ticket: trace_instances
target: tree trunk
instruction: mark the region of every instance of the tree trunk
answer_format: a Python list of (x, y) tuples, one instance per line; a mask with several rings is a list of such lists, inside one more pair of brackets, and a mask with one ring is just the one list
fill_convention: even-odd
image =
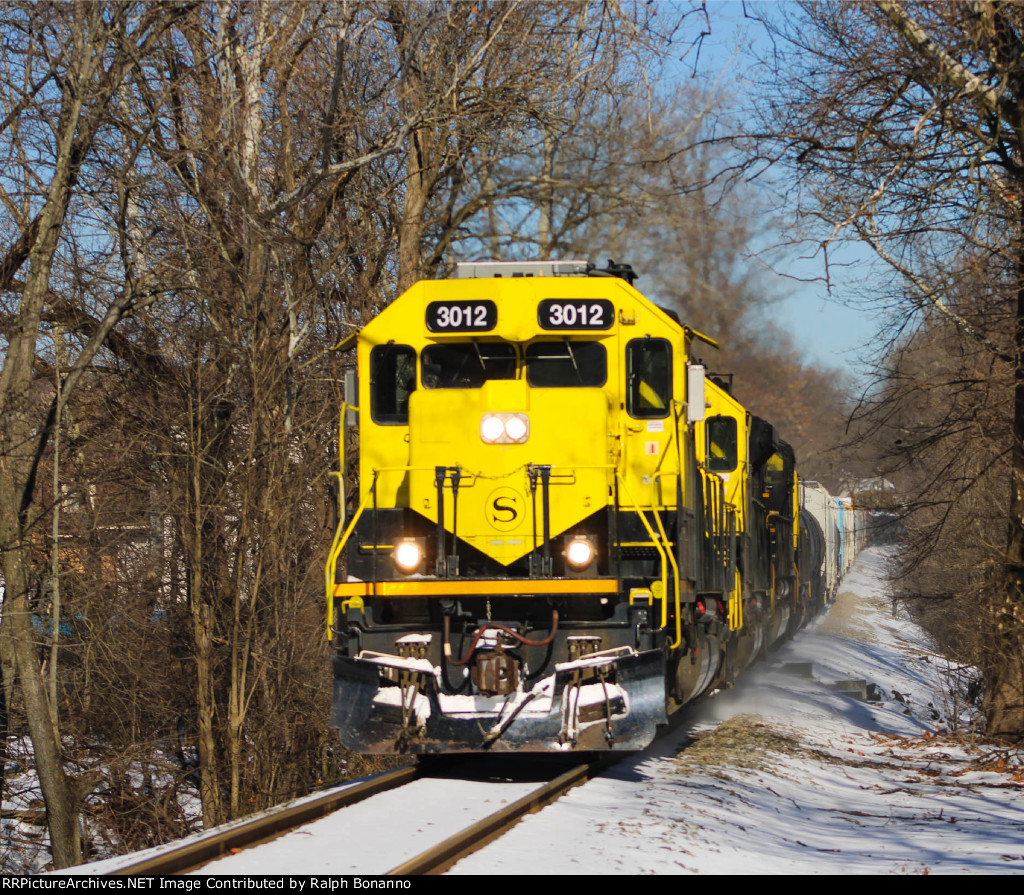
[(46, 808), (54, 867), (65, 868), (81, 862), (81, 851), (77, 828), (77, 806), (63, 768), (61, 745), (55, 731), (34, 635), (28, 594), (30, 582), (28, 571), (29, 553), (24, 548), (8, 551), (5, 562), (6, 595), (3, 620), (5, 627), (10, 626), (16, 662), (34, 754), (35, 764)]
[(196, 665), (196, 688), (200, 790), (204, 828), (208, 829), (225, 821), (222, 803), (217, 744), (215, 662), (213, 638), (215, 621), (207, 589), (210, 585), (203, 573), (206, 563), (203, 514), (204, 496), (202, 469), (202, 428), (192, 432), (192, 500), (187, 524), (191, 529), (190, 583), (189, 594), (193, 630), (194, 658)]
[(1024, 600), (1024, 220), (1018, 226), (1017, 270), (1017, 298), (1014, 345), (1014, 401), (1008, 543), (1006, 558), (1004, 606), (996, 606), (996, 629), (987, 676), (986, 704), (987, 732), (991, 736), (1018, 741), (1024, 739)]
[(427, 128), (418, 128), (412, 132), (409, 139), (408, 156), (403, 211), (399, 234), (399, 264), (398, 293), (403, 292), (418, 281), (420, 274), (425, 212), (429, 190), (427, 181), (426, 158), (431, 140)]
[[(431, 125), (421, 125), (412, 129), (408, 139), (403, 209), (399, 225), (398, 256), (399, 263), (398, 292), (402, 293), (420, 279), (424, 232), (424, 215), (431, 192), (434, 169), (434, 136)], [(422, 69), (423, 62), (415, 44), (415, 29), (410, 26), (410, 14), (416, 15), (416, 8), (393, 2), (389, 5), (388, 20), (395, 35), (402, 69), (399, 100), (403, 115), (411, 117), (415, 110), (428, 106)]]
[(995, 641), (995, 661), (987, 677), (986, 694), (987, 734), (992, 737), (1019, 743), (1024, 737), (1024, 653), (1021, 648), (1020, 633), (1018, 629), (1011, 632), (1000, 632)]
[[(0, 794), (5, 793), (5, 776), (8, 753), (9, 720), (15, 673), (15, 658), (13, 654), (13, 645), (7, 630), (0, 624)], [(0, 584), (0, 604), (6, 605), (4, 585)]]

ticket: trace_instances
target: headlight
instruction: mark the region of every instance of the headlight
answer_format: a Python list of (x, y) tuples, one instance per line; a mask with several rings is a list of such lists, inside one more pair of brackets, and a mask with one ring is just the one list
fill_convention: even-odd
[(480, 429), (480, 435), (483, 442), (489, 444), (521, 444), (527, 441), (529, 437), (529, 419), (527, 415), (522, 413), (488, 413), (481, 418)]
[(596, 549), (592, 541), (586, 538), (574, 538), (566, 544), (564, 554), (567, 562), (574, 570), (579, 571), (584, 569), (592, 563), (596, 555)]
[(505, 432), (512, 441), (518, 443), (525, 439), (528, 429), (526, 421), (522, 418), (518, 416), (513, 416), (505, 421)]
[(484, 442), (489, 443), (496, 443), (505, 433), (503, 421), (496, 416), (484, 416), (481, 422), (481, 437)]
[(393, 559), (397, 567), (404, 572), (408, 574), (414, 572), (421, 564), (423, 557), (423, 553), (419, 545), (413, 541), (403, 541), (396, 546), (393, 553)]

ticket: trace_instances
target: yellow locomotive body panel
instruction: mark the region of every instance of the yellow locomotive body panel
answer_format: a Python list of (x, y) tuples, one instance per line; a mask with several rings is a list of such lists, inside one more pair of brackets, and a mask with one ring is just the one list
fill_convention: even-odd
[[(444, 479), (444, 529), (506, 566), (535, 549), (539, 536), (538, 484), (530, 480), (529, 467), (550, 466), (549, 534), (557, 535), (614, 501), (617, 474), (628, 503), (675, 508), (679, 470), (687, 335), (684, 329), (625, 282), (617, 279), (518, 278), (514, 279), (422, 281), (365, 327), (359, 339), (359, 369), (371, 369), (371, 351), (384, 346), (408, 346), (417, 357), (415, 385), (408, 397), (408, 420), (405, 424), (381, 423), (363, 412), (360, 436), (361, 499), (369, 503), (373, 487), (379, 507), (408, 507), (435, 524), (438, 518), (437, 467), (460, 470), (456, 501), (450, 476)], [(662, 397), (663, 413), (652, 407), (650, 419), (636, 420), (627, 416), (623, 398), (628, 387), (622, 358), (626, 341), (650, 338), (664, 340), (673, 360), (671, 395)], [(495, 346), (515, 346), (516, 355), (503, 373), (515, 377), (486, 379), (476, 387), (440, 388), (424, 383), (423, 351), (433, 345), (490, 350)], [(566, 345), (599, 344), (605, 351), (606, 374), (599, 385), (583, 387), (534, 387), (529, 384), (524, 357), (549, 345), (561, 350)], [(501, 309), (493, 329), (431, 333), (423, 326), (431, 303), (465, 303), (470, 306), (487, 301)], [(539, 325), (537, 307), (546, 300), (577, 306), (602, 301), (611, 303), (600, 329), (547, 330)], [(529, 422), (529, 435), (523, 443), (483, 443), (480, 423), (487, 414), (522, 414)], [(370, 376), (360, 381), (360, 407), (372, 408)]]
[[(709, 380), (706, 385), (707, 417), (697, 425), (695, 432), (698, 456), (708, 471), (717, 474), (725, 485), (725, 500), (736, 509), (738, 530), (744, 530), (748, 480), (747, 469), (747, 439), (749, 431), (749, 413), (735, 398), (713, 380)], [(720, 420), (732, 420), (731, 425), (723, 425), (720, 437), (709, 444), (709, 425), (715, 431), (715, 423)]]
[[(705, 475), (715, 477), (721, 481), (727, 518), (740, 538), (746, 530), (747, 519), (749, 475), (748, 462), (748, 440), (750, 428), (750, 414), (724, 387), (711, 379), (706, 383), (706, 418), (695, 426), (696, 451)], [(729, 589), (728, 608), (729, 627), (734, 631), (743, 627), (743, 582), (738, 566), (732, 576), (732, 585)]]
[[(411, 447), (410, 505), (431, 522), (437, 520), (437, 494), (433, 470), (438, 465), (460, 466), (463, 479), (459, 486), (457, 533), (452, 510), (454, 503), (450, 478), (445, 485), (445, 527), (475, 548), (506, 565), (534, 550), (541, 535), (535, 510), (538, 486), (530, 483), (529, 466), (550, 463), (550, 532), (561, 533), (608, 503), (611, 462), (607, 425), (608, 413), (606, 395), (599, 389), (574, 389), (571, 398), (581, 415), (579, 421), (566, 420), (563, 426), (541, 425), (536, 421), (561, 419), (566, 399), (563, 389), (528, 390), (522, 381), (491, 382), (476, 391), (414, 395), (410, 402), (410, 422), (415, 431), (419, 419), (447, 419), (444, 433), (435, 440), (414, 440)], [(524, 444), (481, 444), (480, 421), (486, 412), (525, 412), (531, 421), (530, 439)]]

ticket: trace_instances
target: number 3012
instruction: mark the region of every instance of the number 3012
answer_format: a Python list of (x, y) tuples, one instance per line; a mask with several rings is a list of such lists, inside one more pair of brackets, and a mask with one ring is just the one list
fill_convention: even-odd
[(554, 330), (569, 329), (587, 329), (591, 330), (610, 329), (614, 321), (614, 307), (609, 300), (567, 300), (547, 299), (540, 302), (538, 306), (538, 323), (544, 329)]

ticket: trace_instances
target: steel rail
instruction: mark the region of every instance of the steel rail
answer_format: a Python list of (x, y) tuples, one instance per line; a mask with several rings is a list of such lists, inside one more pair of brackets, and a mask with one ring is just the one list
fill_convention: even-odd
[(242, 821), (226, 830), (213, 832), (195, 841), (111, 871), (109, 875), (163, 875), (187, 872), (236, 849), (246, 848), (316, 819), (385, 791), (399, 787), (422, 775), (422, 768), (411, 766), (379, 774), (341, 789), (333, 789), (298, 804), (284, 806), (247, 821)]
[(434, 875), (442, 873), (457, 861), (480, 849), (504, 833), (528, 813), (533, 813), (560, 797), (571, 788), (585, 782), (621, 759), (621, 755), (601, 757), (573, 768), (527, 795), (389, 871), (386, 875)]

